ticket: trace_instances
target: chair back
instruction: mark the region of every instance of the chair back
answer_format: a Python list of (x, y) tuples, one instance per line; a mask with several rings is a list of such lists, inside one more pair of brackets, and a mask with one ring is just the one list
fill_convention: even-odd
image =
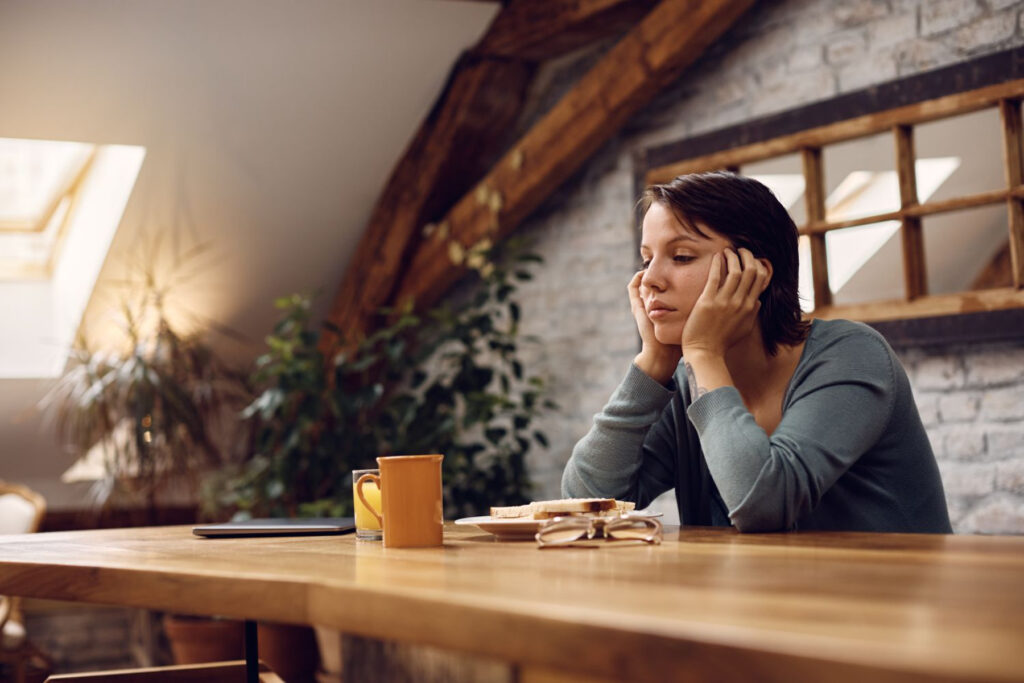
[[(14, 534), (33, 533), (40, 527), (46, 508), (45, 501), (42, 496), (26, 487), (0, 480), (0, 534)], [(20, 612), (19, 598), (0, 595), (0, 660), (14, 666), (15, 680), (23, 681), (26, 663), (34, 659), (45, 663), (46, 658), (26, 642), (26, 635)]]
[(33, 533), (38, 530), (42, 522), (46, 507), (45, 501), (42, 496), (26, 487), (0, 480), (0, 535), (11, 534)]

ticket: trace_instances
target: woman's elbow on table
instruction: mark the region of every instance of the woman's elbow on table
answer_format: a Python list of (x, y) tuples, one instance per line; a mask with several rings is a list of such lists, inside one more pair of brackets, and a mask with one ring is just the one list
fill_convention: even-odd
[(729, 516), (733, 527), (741, 533), (764, 533), (783, 532), (791, 530), (793, 526), (787, 526), (780, 516), (768, 514), (763, 514), (763, 511), (732, 511)]
[(778, 468), (766, 467), (741, 502), (729, 511), (729, 518), (735, 528), (742, 533), (786, 532), (795, 528), (800, 517), (815, 507), (820, 497), (817, 484), (810, 475), (801, 476), (785, 467)]

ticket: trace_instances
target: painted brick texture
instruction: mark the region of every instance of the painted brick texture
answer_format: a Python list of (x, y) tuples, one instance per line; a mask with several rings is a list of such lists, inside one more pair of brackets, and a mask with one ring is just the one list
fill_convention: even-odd
[[(989, 53), (1024, 44), (1024, 2), (957, 0), (790, 0), (758, 5), (674, 84), (662, 92), (522, 227), (546, 259), (536, 278), (521, 289), (524, 332), (542, 340), (528, 360), (551, 377), (551, 388), (562, 412), (543, 421), (552, 447), (533, 456), (530, 463), (538, 497), (558, 496), (560, 473), (575, 441), (581, 437), (620, 379), (639, 346), (628, 306), (626, 284), (635, 268), (633, 202), (633, 154), (643, 148), (691, 136)], [(1024, 533), (1024, 347), (1001, 344), (951, 348), (897, 349), (907, 368), (943, 475), (955, 531), (965, 533)], [(597, 58), (592, 52), (548, 66), (546, 91), (534, 95), (536, 101), (551, 103)], [(656, 504), (674, 519), (674, 501), (663, 496)]]
[(134, 630), (139, 612), (132, 609), (71, 604), (47, 603), (47, 607), (40, 610), (26, 609), (26, 629), (33, 643), (48, 655), (53, 662), (55, 673), (72, 673), (130, 668), (140, 665), (133, 654)]

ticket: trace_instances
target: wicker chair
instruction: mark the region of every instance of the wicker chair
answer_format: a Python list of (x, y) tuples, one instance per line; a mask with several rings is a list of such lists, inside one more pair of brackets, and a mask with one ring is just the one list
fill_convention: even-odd
[[(25, 683), (29, 665), (45, 673), (51, 669), (50, 659), (27, 639), (18, 597), (0, 595), (0, 663), (11, 669), (14, 683)], [(45, 513), (45, 500), (37, 493), (25, 487), (0, 480), (0, 534), (32, 533), (38, 530)]]

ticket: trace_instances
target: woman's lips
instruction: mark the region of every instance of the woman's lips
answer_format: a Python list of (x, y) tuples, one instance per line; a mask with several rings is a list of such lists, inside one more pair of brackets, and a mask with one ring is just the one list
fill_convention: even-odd
[(648, 317), (653, 320), (657, 320), (665, 317), (675, 312), (676, 309), (664, 307), (653, 307), (648, 312)]

